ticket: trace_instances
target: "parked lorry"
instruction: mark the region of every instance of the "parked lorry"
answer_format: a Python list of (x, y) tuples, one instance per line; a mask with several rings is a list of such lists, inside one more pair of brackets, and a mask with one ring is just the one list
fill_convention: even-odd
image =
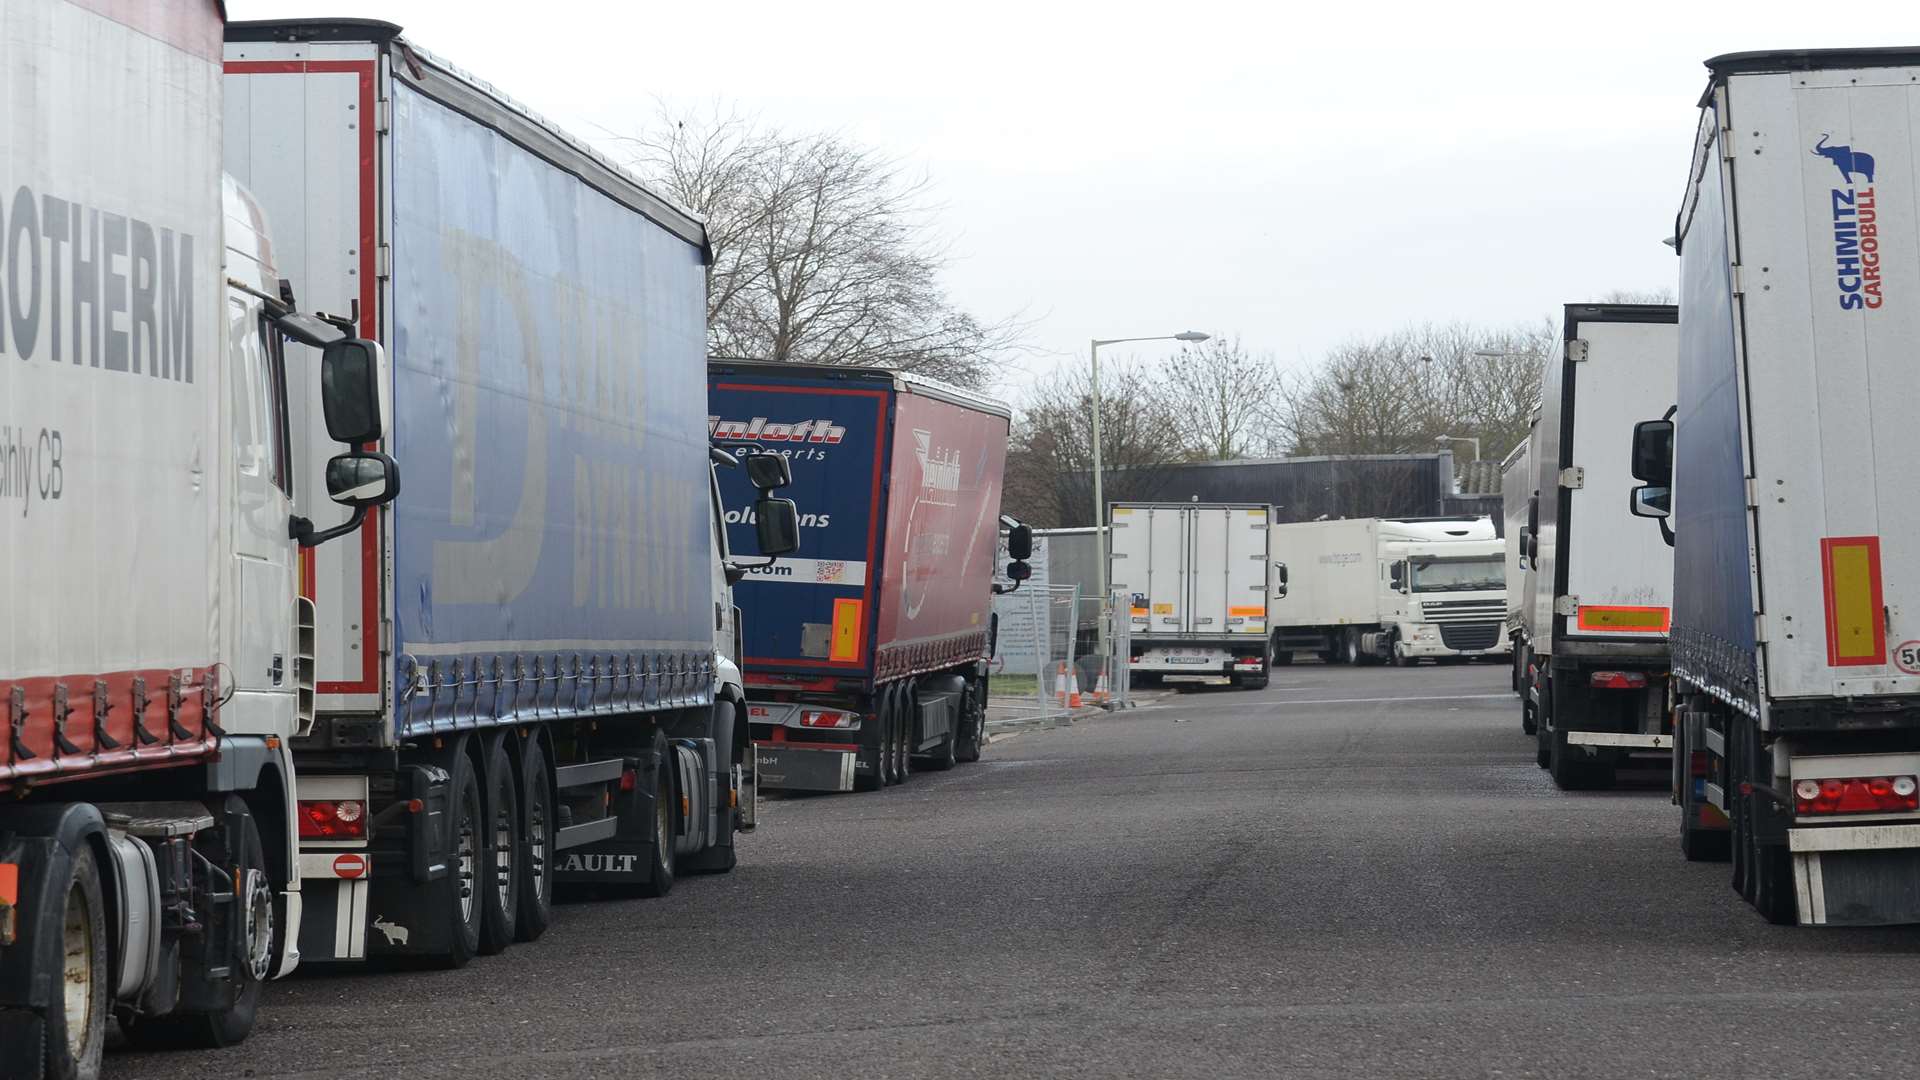
[[(302, 915), (289, 740), (313, 718), (312, 605), (295, 594), (297, 553), (352, 527), (399, 484), (391, 458), (354, 448), (379, 437), (378, 345), (349, 337), (347, 323), (297, 314), (256, 203), (222, 175), (219, 138), (221, 8), (210, 0), (126, 7), (47, 0), (9, 0), (0, 45), (9, 91), (0, 110), (0, 176), (9, 195), (0, 282), (11, 315), (0, 343), (0, 907), (0, 1076), (97, 1077), (111, 1015), (134, 1045), (227, 1045), (249, 1034), (264, 980), (293, 970), (300, 955), (286, 931)], [(326, 387), (315, 402), (327, 423), (298, 448), (286, 441), (286, 388), (294, 381)], [(323, 524), (294, 514), (295, 472), (309, 475), (304, 510)], [(326, 350), (288, 360), (287, 336)]]
[[(374, 20), (238, 22), (227, 27), (225, 136), (228, 167), (248, 182), (288, 239), (280, 254), (326, 305), (357, 308), (363, 332), (393, 344), (378, 379), (392, 391), (393, 419), (381, 445), (408, 465), (406, 492), (346, 543), (305, 562), (303, 590), (316, 601), (317, 714), (295, 740), (302, 870), (309, 883), (298, 945), (310, 961), (410, 957), (453, 966), (544, 932), (557, 883), (590, 882), (665, 893), (679, 870), (723, 871), (734, 865), (734, 832), (752, 822), (752, 767), (742, 710), (711, 453), (702, 424), (707, 243), (702, 225), (560, 130)], [(310, 444), (316, 383), (293, 387), (292, 444)]]
[[(1526, 667), (1525, 650), (1519, 646), (1518, 637), (1521, 631), (1521, 607), (1524, 603), (1529, 580), (1530, 561), (1522, 549), (1521, 540), (1525, 530), (1529, 505), (1534, 489), (1533, 433), (1538, 423), (1538, 406), (1530, 417), (1528, 434), (1508, 454), (1501, 464), (1505, 584), (1507, 609), (1504, 628), (1512, 650), (1512, 688), (1517, 695), (1521, 694), (1525, 679), (1530, 677)], [(1535, 731), (1532, 712), (1523, 711), (1523, 731), (1531, 736)]]
[[(791, 462), (793, 492), (808, 510), (799, 520), (801, 557), (749, 569), (736, 594), (745, 622), (743, 653), (751, 723), (762, 787), (821, 791), (873, 790), (906, 781), (915, 767), (940, 771), (979, 758), (984, 740), (994, 567), (1010, 413), (1006, 406), (970, 392), (887, 370), (715, 359), (710, 368), (708, 424), (713, 443), (748, 457), (773, 455)], [(728, 521), (736, 537), (751, 523), (743, 517)], [(1029, 571), (1017, 561), (1016, 583)]]
[(1506, 611), (1503, 543), (1488, 518), (1410, 518), (1402, 519), (1341, 519), (1283, 524), (1274, 529), (1275, 584), (1272, 611), (1274, 652), (1312, 651), (1330, 662), (1414, 664), (1421, 660), (1505, 656), (1511, 648), (1502, 627)]
[(1917, 50), (1870, 49), (1740, 53), (1710, 59), (1690, 175), (1674, 232), (1680, 263), (1678, 408), (1670, 421), (1656, 405), (1633, 433), (1634, 510), (1672, 533), (1675, 586), (1671, 635), (1676, 698), (1675, 781), (1683, 850), (1691, 857), (1717, 857), (1709, 809), (1731, 819), (1732, 885), (1770, 921), (1827, 926), (1920, 922), (1920, 531), (1910, 475), (1920, 451), (1914, 342), (1920, 339), (1920, 308), (1903, 289), (1920, 277), (1920, 253), (1911, 246)]
[(1109, 579), (1112, 592), (1127, 598), (1131, 674), (1149, 680), (1191, 681), (1226, 676), (1236, 688), (1257, 689), (1267, 686), (1275, 659), (1267, 628), (1267, 597), (1270, 586), (1270, 507), (1264, 504), (1192, 503), (1114, 503), (1109, 506)]
[(1526, 672), (1520, 706), (1522, 723), (1536, 734), (1538, 762), (1562, 789), (1607, 786), (1630, 756), (1666, 752), (1672, 745), (1667, 686), (1673, 577), (1672, 555), (1655, 530), (1634, 527), (1626, 493), (1636, 484), (1620, 447), (1639, 417), (1671, 405), (1677, 360), (1677, 310), (1671, 305), (1569, 304), (1564, 309), (1562, 349), (1544, 364), (1540, 407), (1533, 432), (1534, 470), (1520, 512), (1518, 543), (1529, 564), (1514, 647)]

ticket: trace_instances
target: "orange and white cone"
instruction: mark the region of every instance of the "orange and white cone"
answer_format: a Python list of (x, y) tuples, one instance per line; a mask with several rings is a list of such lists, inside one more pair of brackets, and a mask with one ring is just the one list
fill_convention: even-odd
[(1082, 707), (1082, 697), (1077, 678), (1077, 672), (1068, 675), (1069, 681), (1069, 691), (1068, 708), (1075, 709)]
[(1108, 704), (1110, 694), (1108, 680), (1108, 675), (1104, 663), (1100, 670), (1094, 693), (1095, 704), (1104, 705)]
[(1054, 689), (1058, 706), (1067, 707), (1069, 696), (1066, 665), (1063, 661), (1058, 667)]

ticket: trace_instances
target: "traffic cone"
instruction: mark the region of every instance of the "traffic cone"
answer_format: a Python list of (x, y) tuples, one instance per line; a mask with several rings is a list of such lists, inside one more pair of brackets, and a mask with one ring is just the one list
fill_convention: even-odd
[(1055, 685), (1055, 694), (1058, 705), (1065, 708), (1069, 698), (1067, 679), (1066, 665), (1063, 661), (1058, 668)]
[(1069, 678), (1069, 695), (1068, 708), (1075, 709), (1082, 707), (1082, 698), (1077, 679), (1077, 673), (1070, 673)]
[(1108, 674), (1104, 662), (1100, 669), (1094, 693), (1094, 699), (1097, 704), (1103, 706), (1109, 704), (1109, 693)]

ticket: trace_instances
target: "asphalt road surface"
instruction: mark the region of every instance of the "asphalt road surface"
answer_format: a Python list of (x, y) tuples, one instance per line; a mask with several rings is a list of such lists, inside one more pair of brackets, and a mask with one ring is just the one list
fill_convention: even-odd
[(1737, 901), (1723, 865), (1687, 865), (1676, 850), (1674, 814), (1654, 776), (1638, 790), (1562, 795), (1534, 765), (1500, 666), (1398, 669), (1301, 666), (1278, 673), (1271, 690), (1173, 695), (1158, 706), (998, 742), (983, 762), (875, 794), (773, 800), (730, 877), (683, 879), (668, 899), (569, 904), (543, 941), (449, 973), (305, 974), (272, 986), (252, 1040), (226, 1052), (109, 1056), (108, 1076), (148, 1080), (271, 1075), (488, 1078), (620, 1076), (871, 1077), (1642, 1077), (1899, 1076), (1920, 1073), (1920, 930), (1822, 931), (1770, 927)]

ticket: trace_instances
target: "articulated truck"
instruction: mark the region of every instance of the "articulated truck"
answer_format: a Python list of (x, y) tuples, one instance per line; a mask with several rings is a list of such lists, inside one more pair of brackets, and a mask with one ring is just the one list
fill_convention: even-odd
[(1541, 401), (1532, 433), (1533, 476), (1508, 494), (1518, 501), (1506, 511), (1520, 525), (1514, 540), (1529, 564), (1521, 585), (1515, 648), (1522, 677), (1521, 726), (1536, 736), (1537, 762), (1562, 789), (1611, 786), (1617, 769), (1635, 756), (1664, 755), (1672, 744), (1667, 687), (1673, 576), (1673, 557), (1655, 530), (1635, 527), (1626, 496), (1635, 483), (1621, 448), (1639, 417), (1671, 405), (1677, 359), (1676, 309), (1669, 305), (1572, 304), (1565, 306), (1561, 354), (1544, 363)]
[[(300, 956), (288, 929), (302, 917), (291, 740), (313, 720), (312, 605), (296, 593), (297, 564), (394, 494), (399, 476), (390, 457), (356, 448), (380, 438), (379, 346), (351, 337), (349, 322), (298, 314), (255, 202), (222, 176), (219, 138), (221, 9), (211, 1), (141, 5), (10, 0), (0, 21), (0, 173), (7, 244), (0, 251), (0, 288), (9, 316), (0, 335), (0, 788), (0, 1076), (97, 1077), (111, 1016), (135, 1045), (227, 1045), (249, 1034), (265, 980), (292, 971)], [(313, 384), (325, 424), (298, 447), (287, 440), (288, 386)]]
[(1273, 529), (1274, 597), (1270, 607), (1275, 656), (1306, 650), (1334, 663), (1412, 665), (1424, 660), (1506, 657), (1511, 647), (1503, 627), (1506, 609), (1503, 541), (1487, 518), (1408, 518), (1404, 519), (1339, 519), (1278, 525)]
[[(708, 423), (714, 445), (753, 461), (769, 456), (789, 463), (794, 494), (808, 511), (799, 518), (799, 557), (746, 568), (737, 595), (745, 626), (742, 645), (752, 732), (762, 787), (793, 790), (870, 791), (906, 781), (916, 767), (936, 771), (979, 759), (985, 739), (985, 711), (992, 638), (991, 602), (1009, 418), (1007, 406), (968, 391), (887, 370), (716, 359), (711, 363)], [(737, 514), (728, 527), (743, 540), (753, 517)], [(722, 492), (740, 492), (745, 474), (721, 477)], [(1016, 583), (1029, 572), (1023, 561), (1014, 563)], [(1024, 545), (1013, 543), (1014, 558), (1024, 559)]]
[[(408, 465), (405, 492), (343, 543), (303, 563), (303, 591), (315, 604), (316, 713), (294, 740), (301, 869), (308, 887), (298, 946), (310, 962), (409, 957), (451, 966), (543, 933), (558, 883), (591, 882), (662, 894), (681, 870), (723, 871), (735, 865), (735, 832), (751, 824), (753, 789), (714, 472), (743, 473), (711, 452), (703, 425), (707, 241), (702, 225), (566, 134), (378, 21), (234, 22), (226, 33), (225, 156), (287, 238), (280, 253), (324, 305), (358, 311), (362, 333), (391, 345), (377, 379), (391, 391), (392, 421), (380, 445)], [(293, 387), (292, 444), (315, 440), (314, 382)], [(768, 499), (764, 519), (791, 528), (792, 504)]]
[[(1913, 463), (1920, 458), (1920, 294), (1913, 111), (1920, 106), (1920, 49), (1737, 53), (1710, 59), (1690, 171), (1675, 230), (1680, 270), (1677, 410), (1653, 403), (1631, 437), (1632, 509), (1673, 543), (1672, 667), (1676, 700), (1674, 775), (1683, 850), (1694, 858), (1732, 857), (1732, 885), (1771, 922), (1818, 925), (1866, 925), (1920, 922), (1920, 502), (1914, 498)], [(1710, 835), (1724, 814), (1731, 836), (1717, 845)]]

